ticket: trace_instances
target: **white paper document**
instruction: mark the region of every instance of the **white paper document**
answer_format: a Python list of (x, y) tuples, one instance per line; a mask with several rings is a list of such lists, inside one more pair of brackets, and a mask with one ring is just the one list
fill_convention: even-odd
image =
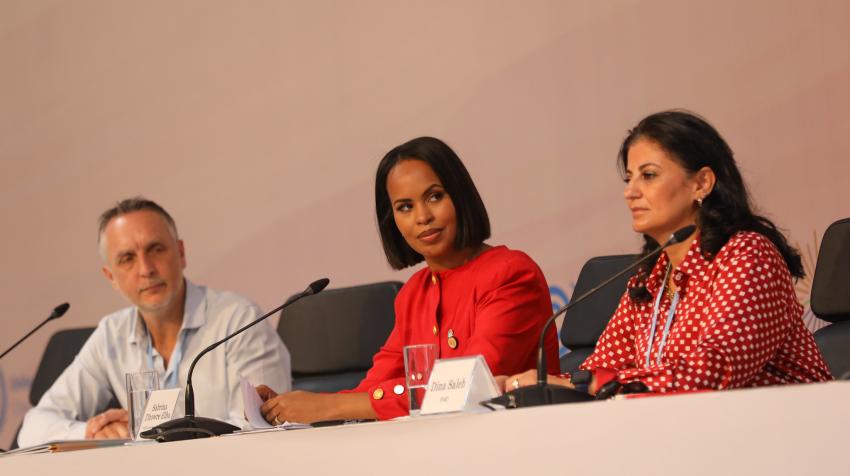
[(309, 428), (310, 425), (291, 422), (284, 422), (276, 427), (267, 422), (260, 411), (263, 403), (254, 386), (243, 377), (240, 381), (244, 405), (244, 413), (251, 427), (256, 430), (271, 429), (277, 428), (280, 429), (288, 429)]

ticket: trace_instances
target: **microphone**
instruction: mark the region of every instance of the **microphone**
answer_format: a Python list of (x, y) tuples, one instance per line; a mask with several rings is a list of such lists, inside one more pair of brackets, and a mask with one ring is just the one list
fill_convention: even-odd
[(194, 359), (189, 368), (185, 393), (185, 417), (163, 423), (149, 430), (140, 433), (141, 438), (154, 439), (159, 442), (166, 442), (209, 437), (232, 433), (241, 429), (240, 428), (225, 422), (209, 418), (195, 416), (194, 394), (192, 383), (192, 376), (195, 366), (201, 357), (225, 342), (297, 301), (305, 297), (320, 293), (329, 283), (329, 278), (322, 278), (310, 284), (307, 289), (289, 298), (286, 302), (220, 340), (203, 349)]
[(42, 322), (0, 355), (0, 359), (10, 352), (37, 331), (48, 322), (60, 318), (68, 311), (70, 304), (66, 302), (55, 307), (51, 314)]
[(595, 293), (646, 261), (657, 256), (663, 250), (672, 245), (683, 242), (696, 230), (696, 225), (689, 225), (674, 232), (666, 242), (648, 254), (567, 304), (561, 308), (547, 320), (541, 332), (539, 341), (537, 375), (537, 384), (516, 389), (487, 401), (510, 408), (517, 408), (533, 406), (594, 400), (594, 397), (586, 393), (558, 385), (551, 385), (547, 383), (547, 365), (545, 357), (545, 338), (547, 330), (554, 322), (556, 318)]

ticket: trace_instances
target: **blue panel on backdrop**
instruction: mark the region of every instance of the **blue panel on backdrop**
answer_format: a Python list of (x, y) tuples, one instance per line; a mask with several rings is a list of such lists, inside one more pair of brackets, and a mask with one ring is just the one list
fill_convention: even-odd
[[(553, 313), (557, 311), (562, 307), (568, 304), (570, 300), (570, 298), (560, 286), (549, 286), (550, 297), (552, 302), (552, 311)], [(565, 347), (559, 337), (558, 341), (559, 349), (559, 356), (561, 357), (565, 355), (569, 352), (569, 349)]]

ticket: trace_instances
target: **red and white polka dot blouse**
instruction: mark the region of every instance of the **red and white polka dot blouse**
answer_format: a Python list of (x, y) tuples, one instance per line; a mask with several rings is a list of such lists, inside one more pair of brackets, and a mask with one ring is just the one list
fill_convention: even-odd
[[(621, 383), (641, 381), (653, 392), (687, 391), (747, 387), (832, 380), (831, 376), (811, 333), (804, 327), (801, 317), (803, 309), (797, 300), (789, 271), (777, 248), (763, 235), (753, 232), (739, 232), (730, 239), (710, 262), (701, 255), (699, 236), (695, 239), (682, 263), (672, 271), (673, 279), (679, 290), (679, 300), (659, 364), (657, 359), (665, 322), (671, 305), (671, 298), (663, 294), (660, 301), (657, 327), (650, 354), (650, 365), (646, 366), (646, 354), (657, 293), (664, 293), (664, 277), (669, 258), (663, 252), (646, 281), (646, 287), (653, 297), (649, 302), (635, 303), (625, 292), (615, 313), (597, 343), (595, 350), (582, 365), (582, 369), (596, 371), (598, 386), (615, 377)], [(632, 278), (628, 287), (634, 287), (636, 278)]]

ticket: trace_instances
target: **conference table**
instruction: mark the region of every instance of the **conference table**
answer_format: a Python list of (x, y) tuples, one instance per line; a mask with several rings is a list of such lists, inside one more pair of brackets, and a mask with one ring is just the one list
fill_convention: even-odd
[(843, 450), (850, 445), (844, 438), (850, 431), (850, 381), (578, 403), (481, 413), (440, 415), (353, 425), (244, 434), (190, 441), (145, 444), (61, 453), (0, 457), (0, 475), (151, 475), (188, 473), (250, 476), (270, 474), (381, 474), (402, 475), (573, 474), (592, 475), (729, 474), (768, 475), (801, 474), (850, 474), (850, 464)]

